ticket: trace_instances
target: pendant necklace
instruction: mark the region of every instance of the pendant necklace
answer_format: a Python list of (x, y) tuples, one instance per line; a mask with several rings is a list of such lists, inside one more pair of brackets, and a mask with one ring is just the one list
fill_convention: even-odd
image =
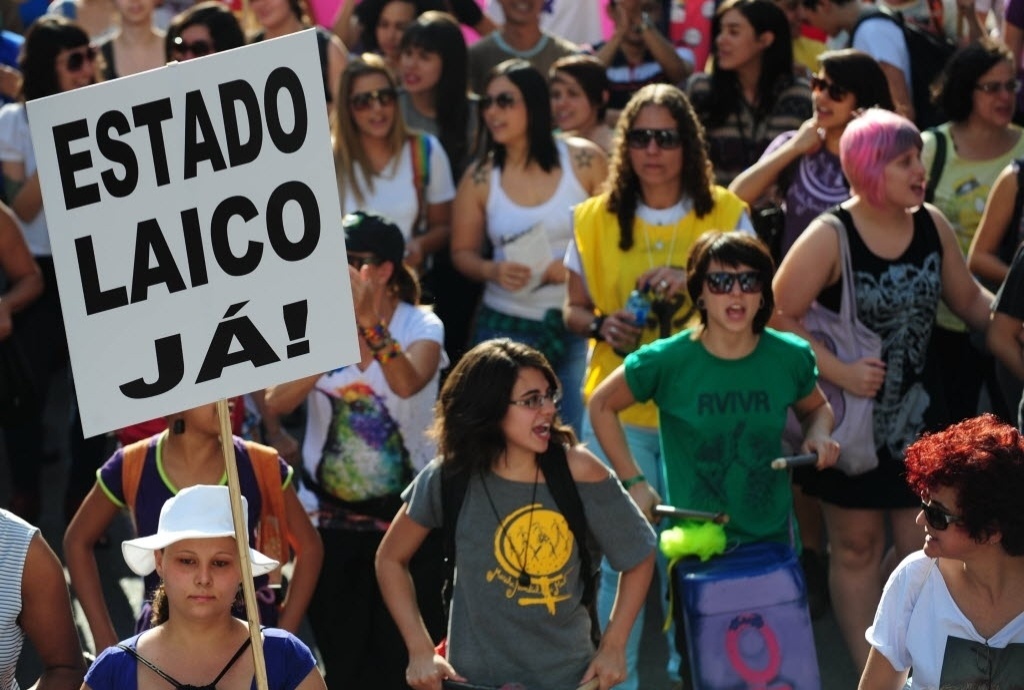
[[(645, 223), (644, 230), (646, 248), (649, 264), (649, 268), (653, 269), (655, 267), (652, 252), (652, 245), (649, 234), (649, 224)], [(675, 223), (669, 247), (669, 251), (664, 264), (667, 268), (670, 264), (673, 256), (679, 229), (678, 223)], [(654, 248), (659, 251), (665, 246), (661, 240), (657, 240), (654, 244)]]
[(495, 518), (503, 533), (503, 539), (515, 557), (520, 570), (517, 580), (520, 587), (528, 587), (532, 581), (527, 569), (529, 554), (529, 541), (531, 536), (533, 520), (535, 509), (537, 488), (539, 479), (539, 464), (536, 464), (531, 499), (530, 503), (531, 507), (526, 538), (522, 554), (517, 551), (508, 535), (508, 524), (502, 521), (489, 491), (483, 470), (480, 474), (481, 482), (489, 505)]

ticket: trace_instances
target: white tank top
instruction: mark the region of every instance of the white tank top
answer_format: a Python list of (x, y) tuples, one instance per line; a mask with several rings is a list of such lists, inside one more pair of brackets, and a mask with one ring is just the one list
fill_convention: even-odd
[[(544, 238), (549, 246), (551, 260), (562, 260), (567, 246), (572, 238), (572, 207), (590, 196), (574, 174), (567, 144), (561, 140), (556, 140), (562, 174), (557, 187), (549, 199), (537, 206), (522, 206), (509, 199), (501, 185), (501, 170), (492, 168), (486, 211), (488, 236), (494, 248), (494, 260), (499, 261), (508, 260), (507, 247), (517, 242), (535, 242)], [(501, 313), (537, 321), (542, 320), (546, 311), (554, 308), (561, 309), (565, 294), (565, 284), (551, 284), (533, 288), (534, 282), (518, 292), (510, 292), (494, 282), (487, 282), (482, 300), (486, 306)]]

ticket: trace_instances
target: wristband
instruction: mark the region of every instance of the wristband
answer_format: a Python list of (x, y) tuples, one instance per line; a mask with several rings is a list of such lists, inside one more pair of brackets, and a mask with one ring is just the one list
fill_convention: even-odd
[(373, 358), (382, 364), (384, 364), (402, 354), (401, 348), (398, 342), (391, 338), (385, 345), (378, 349), (372, 351)]
[(629, 479), (621, 481), (622, 487), (627, 490), (638, 484), (642, 483), (647, 481), (645, 476), (643, 474), (639, 474)]
[(391, 336), (387, 326), (383, 321), (381, 321), (370, 328), (359, 327), (359, 331), (370, 350), (375, 352), (386, 347), (391, 340)]
[(605, 340), (604, 336), (601, 334), (600, 330), (606, 319), (606, 315), (597, 315), (588, 327), (587, 333), (589, 337), (600, 342)]

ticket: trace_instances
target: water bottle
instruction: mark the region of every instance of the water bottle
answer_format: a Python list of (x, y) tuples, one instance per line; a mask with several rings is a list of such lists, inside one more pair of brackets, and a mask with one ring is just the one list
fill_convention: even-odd
[(630, 294), (626, 303), (625, 308), (632, 316), (634, 320), (634, 324), (639, 328), (644, 328), (651, 307), (651, 303), (646, 294), (638, 289), (634, 289)]
[[(642, 330), (644, 327), (651, 307), (651, 303), (645, 292), (635, 289), (630, 293), (624, 309), (630, 313), (636, 326)], [(626, 351), (616, 348), (613, 351), (621, 357), (625, 357), (635, 346)]]

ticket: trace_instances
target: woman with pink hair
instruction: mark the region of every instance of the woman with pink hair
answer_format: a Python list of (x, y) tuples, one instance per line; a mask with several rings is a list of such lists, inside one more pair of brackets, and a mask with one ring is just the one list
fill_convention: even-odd
[[(890, 567), (921, 545), (921, 528), (914, 523), (921, 499), (905, 484), (903, 452), (929, 424), (929, 396), (924, 387), (925, 356), (940, 298), (973, 329), (986, 330), (992, 296), (971, 278), (948, 221), (936, 208), (924, 202), (926, 172), (920, 157), (922, 142), (919, 131), (909, 120), (885, 110), (871, 109), (848, 125), (840, 141), (840, 161), (851, 188), (852, 198), (812, 222), (785, 257), (773, 282), (778, 307), (770, 325), (799, 334), (811, 341), (822, 377), (843, 389), (844, 394), (874, 398), (873, 426), (878, 467), (853, 477), (833, 469), (819, 471), (804, 484), (804, 491), (822, 500), (831, 551), (830, 584), (836, 618), (858, 670), (863, 668), (870, 650), (863, 633), (871, 623), (887, 573), (883, 565), (887, 516), (891, 522), (896, 559)], [(846, 233), (852, 262), (857, 318), (882, 338), (881, 356), (845, 362), (807, 332), (801, 321), (813, 302), (838, 312), (842, 289), (842, 268), (838, 231)]]

